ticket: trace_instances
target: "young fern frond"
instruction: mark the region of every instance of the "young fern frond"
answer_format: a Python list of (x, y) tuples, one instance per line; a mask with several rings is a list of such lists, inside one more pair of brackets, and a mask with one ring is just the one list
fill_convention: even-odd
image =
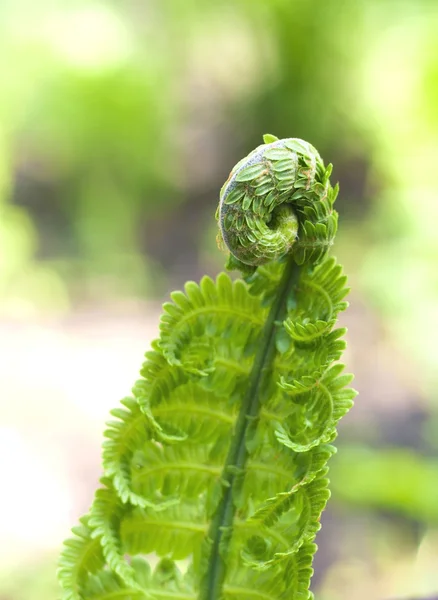
[(240, 269), (243, 278), (233, 282), (224, 272), (215, 281), (205, 276), (199, 284), (188, 282), (184, 292), (173, 292), (161, 318), (159, 339), (152, 344), (131, 397), (123, 400), (104, 434), (102, 487), (97, 492), (89, 513), (73, 531), (75, 538), (66, 541), (58, 574), (66, 600), (104, 600), (116, 597), (127, 600), (305, 600), (313, 597), (309, 589), (319, 519), (328, 499), (327, 461), (335, 451), (336, 424), (352, 405), (355, 394), (339, 360), (345, 347), (344, 329), (335, 329), (338, 313), (346, 308), (347, 281), (335, 259), (327, 257), (337, 229), (337, 214), (332, 207), (338, 191), (329, 184), (331, 166), (326, 168), (316, 150), (303, 140), (266, 137), (265, 142), (235, 166), (221, 192), (219, 210), (220, 242), (231, 250), (227, 267)]

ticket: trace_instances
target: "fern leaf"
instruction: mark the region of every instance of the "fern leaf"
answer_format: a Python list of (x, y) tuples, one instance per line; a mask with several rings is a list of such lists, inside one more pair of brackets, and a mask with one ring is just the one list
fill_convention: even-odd
[(74, 538), (70, 538), (65, 541), (59, 564), (58, 577), (60, 584), (63, 589), (63, 600), (82, 600), (82, 593), (83, 587), (89, 575), (97, 572), (103, 567), (105, 563), (100, 540), (91, 536), (91, 531), (88, 521), (88, 516), (85, 516), (80, 519), (80, 525), (73, 528), (72, 531)]
[(185, 287), (186, 294), (178, 292), (172, 294), (173, 303), (166, 303), (163, 307), (165, 314), (161, 317), (160, 328), (161, 333), (160, 344), (164, 356), (171, 365), (182, 366), (187, 371), (195, 375), (206, 376), (212, 367), (204, 355), (209, 358), (214, 349), (208, 346), (208, 338), (217, 336), (219, 332), (223, 336), (238, 339), (244, 343), (249, 343), (256, 338), (264, 322), (264, 312), (261, 308), (258, 301), (249, 295), (246, 287), (241, 280), (232, 282), (225, 273), (218, 276), (216, 284), (208, 277), (203, 278), (199, 286), (193, 282), (188, 282)]
[(90, 512), (89, 519), (89, 523), (92, 530), (92, 536), (99, 539), (102, 547), (106, 562), (112, 571), (124, 581), (127, 586), (134, 587), (138, 587), (136, 583), (135, 573), (132, 567), (126, 559), (124, 555), (123, 547), (120, 535), (120, 525), (125, 514), (129, 509), (129, 505), (123, 504), (119, 501), (118, 497), (109, 480), (102, 478), (101, 483), (105, 486), (97, 490)]
[(308, 485), (300, 485), (287, 492), (283, 492), (265, 501), (261, 507), (252, 515), (244, 527), (236, 527), (236, 541), (244, 546), (241, 553), (244, 564), (253, 568), (263, 570), (269, 568), (294, 555), (305, 542), (312, 541), (320, 527), (319, 520), (322, 511), (329, 497), (328, 480), (323, 475)]
[(172, 506), (165, 510), (158, 512), (146, 509), (133, 509), (125, 515), (121, 523), (120, 534), (125, 552), (133, 555), (140, 554), (146, 554), (154, 552), (161, 557), (167, 556), (174, 560), (180, 560), (189, 557), (201, 543), (207, 531), (208, 523), (205, 517), (205, 508), (202, 502), (196, 499), (191, 502), (185, 501), (183, 511), (178, 505)]
[(108, 428), (104, 433), (106, 439), (103, 444), (103, 464), (106, 476), (113, 479), (113, 483), (123, 503), (130, 502), (135, 505), (156, 504), (133, 493), (130, 482), (130, 461), (133, 453), (150, 435), (144, 417), (137, 402), (131, 398), (126, 398), (120, 402), (125, 408), (118, 408), (111, 411), (111, 415), (118, 419), (107, 422)]
[[(265, 142), (236, 165), (222, 189), (218, 216), (222, 241), (232, 251), (227, 266), (240, 269), (243, 278), (233, 282), (227, 274), (186, 284), (184, 292), (175, 292), (164, 306), (159, 339), (152, 343), (131, 394), (111, 414), (103, 446), (104, 475), (89, 512), (66, 544), (60, 561), (59, 577), (66, 600), (268, 600), (311, 600), (310, 583), (315, 538), (320, 526), (320, 517), (329, 497), (327, 474), (338, 422), (351, 407), (355, 394), (339, 360), (345, 347), (344, 329), (335, 328), (339, 312), (345, 309), (348, 290), (342, 268), (327, 255), (337, 230), (337, 213), (332, 209), (338, 190), (330, 185), (331, 166), (325, 167), (315, 148), (303, 140), (266, 137)], [(184, 561), (184, 570), (179, 569), (178, 561)]]
[(116, 598), (123, 600), (159, 600), (170, 598), (174, 600), (195, 600), (195, 594), (193, 588), (182, 575), (172, 560), (164, 559), (159, 562), (153, 572), (146, 560), (139, 558), (134, 558), (131, 563), (137, 581), (141, 589), (127, 586), (121, 579), (109, 571), (102, 571), (97, 575), (90, 577), (84, 590), (84, 595), (91, 600), (112, 600)]

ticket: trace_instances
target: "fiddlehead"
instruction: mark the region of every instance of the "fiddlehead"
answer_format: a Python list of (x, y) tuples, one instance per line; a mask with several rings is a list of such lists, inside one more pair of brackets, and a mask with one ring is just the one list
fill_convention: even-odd
[[(218, 214), (221, 240), (231, 249), (230, 267), (240, 267), (245, 279), (233, 282), (222, 272), (215, 282), (205, 277), (199, 285), (189, 281), (184, 292), (176, 292), (164, 307), (159, 339), (148, 353), (132, 397), (124, 400), (105, 433), (103, 460), (105, 475), (90, 512), (64, 550), (59, 573), (66, 600), (104, 600), (112, 597), (192, 600), (247, 599), (294, 600), (310, 598), (309, 585), (319, 519), (328, 497), (327, 462), (335, 450), (330, 444), (336, 436), (336, 422), (349, 410), (355, 393), (346, 387), (351, 379), (336, 362), (344, 349), (343, 330), (334, 328), (338, 312), (345, 309), (346, 281), (334, 259), (325, 257), (336, 233), (337, 215), (332, 206), (338, 190), (330, 186), (330, 173), (313, 147), (297, 139), (278, 140), (266, 135), (264, 143), (235, 167), (221, 192)], [(153, 553), (160, 559), (154, 572), (142, 555)], [(175, 561), (188, 560), (189, 570), (181, 573)]]
[(331, 165), (326, 168), (315, 148), (303, 140), (294, 138), (279, 140), (271, 136), (265, 136), (266, 143), (257, 148), (235, 166), (221, 191), (218, 217), (221, 237), (234, 258), (246, 265), (256, 266), (279, 259), (287, 255), (293, 255), (295, 262), (300, 265), (306, 262), (317, 262), (323, 257), (333, 242), (337, 227), (337, 213), (332, 209), (339, 187), (331, 188), (329, 178), (332, 170)]

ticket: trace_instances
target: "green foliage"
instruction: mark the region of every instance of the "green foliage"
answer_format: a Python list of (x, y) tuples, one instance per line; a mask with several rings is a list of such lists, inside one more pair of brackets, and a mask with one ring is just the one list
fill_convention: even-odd
[[(425, 457), (418, 453), (413, 453), (409, 449), (396, 447), (377, 450), (354, 444), (342, 447), (342, 451), (336, 456), (331, 467), (332, 487), (339, 501), (344, 506), (366, 509), (379, 509), (404, 516), (428, 524), (438, 524), (438, 493), (436, 483), (438, 479), (438, 460), (433, 457)], [(355, 468), (360, 463), (360, 469)]]
[(346, 308), (347, 281), (335, 259), (325, 257), (336, 231), (337, 214), (332, 208), (336, 193), (329, 184), (330, 173), (313, 147), (298, 139), (279, 140), (267, 135), (264, 144), (237, 165), (222, 191), (219, 216), (223, 241), (232, 245), (230, 264), (241, 266), (245, 280), (232, 281), (224, 272), (215, 281), (205, 276), (199, 284), (190, 282), (164, 306), (159, 339), (151, 346), (132, 394), (113, 413), (105, 434), (103, 457), (104, 474), (90, 511), (63, 550), (59, 575), (65, 600), (124, 598), (216, 600), (229, 599), (305, 600), (312, 597), (309, 587), (320, 517), (328, 499), (327, 461), (334, 452), (337, 422), (351, 407), (355, 392), (347, 387), (352, 379), (337, 362), (344, 348), (343, 330), (335, 328), (338, 313)]
[(33, 555), (31, 560), (28, 560), (27, 564), (23, 564), (24, 561), (14, 561), (12, 568), (3, 562), (0, 572), (0, 597), (3, 600), (28, 600), (30, 597), (33, 600), (45, 600), (59, 597), (59, 586), (55, 576), (56, 562), (56, 557), (42, 552), (37, 556)]

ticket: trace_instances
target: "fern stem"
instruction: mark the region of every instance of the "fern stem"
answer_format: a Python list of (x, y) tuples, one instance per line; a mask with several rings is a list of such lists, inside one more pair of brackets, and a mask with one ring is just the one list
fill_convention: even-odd
[(278, 289), (278, 293), (272, 305), (266, 321), (248, 381), (247, 392), (243, 400), (221, 479), (223, 487), (222, 496), (212, 522), (208, 535), (210, 542), (210, 552), (204, 581), (200, 593), (199, 600), (219, 600), (222, 594), (222, 589), (226, 573), (226, 557), (230, 542), (236, 508), (234, 500), (234, 494), (236, 486), (236, 474), (244, 476), (248, 453), (246, 443), (249, 427), (254, 425), (259, 415), (261, 403), (261, 391), (265, 375), (272, 363), (275, 349), (275, 335), (278, 321), (282, 321), (285, 317), (287, 300), (297, 282), (300, 272), (300, 268), (291, 257), (285, 267)]

